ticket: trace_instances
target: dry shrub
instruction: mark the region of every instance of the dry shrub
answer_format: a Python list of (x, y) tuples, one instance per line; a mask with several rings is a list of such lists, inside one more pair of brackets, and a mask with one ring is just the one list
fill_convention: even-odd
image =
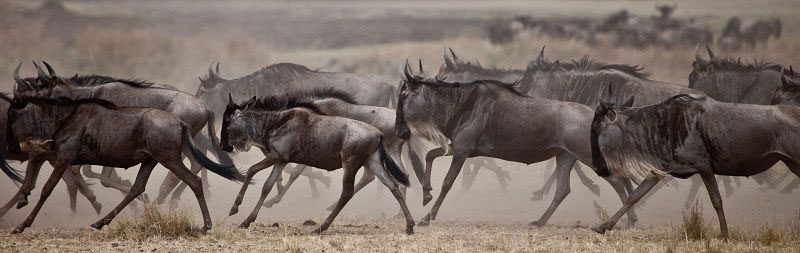
[(776, 227), (771, 223), (767, 223), (758, 228), (757, 241), (760, 242), (762, 245), (769, 246), (779, 242), (782, 242), (785, 237), (784, 232), (780, 229)]
[(160, 210), (159, 206), (152, 204), (146, 204), (144, 207), (142, 217), (138, 219), (123, 218), (111, 225), (106, 234), (112, 239), (139, 240), (139, 241), (154, 237), (169, 239), (198, 236), (201, 231), (199, 227), (192, 225), (193, 217), (186, 209), (180, 208), (171, 208), (165, 211)]
[(709, 225), (705, 220), (703, 216), (702, 207), (699, 203), (695, 203), (691, 208), (683, 212), (682, 223), (679, 230), (683, 235), (685, 239), (694, 241), (698, 240), (707, 239), (711, 233), (711, 229)]

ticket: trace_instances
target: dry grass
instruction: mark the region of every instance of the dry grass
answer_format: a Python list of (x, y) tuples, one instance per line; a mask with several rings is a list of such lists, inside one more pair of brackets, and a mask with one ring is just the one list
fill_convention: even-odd
[(127, 240), (144, 240), (152, 238), (172, 239), (186, 237), (194, 237), (198, 236), (200, 232), (200, 228), (194, 225), (192, 216), (186, 209), (180, 208), (172, 208), (166, 209), (153, 204), (145, 204), (143, 210), (142, 217), (136, 218), (125, 217), (115, 220), (105, 232), (108, 238), (112, 239)]
[(695, 203), (692, 207), (688, 209), (683, 212), (682, 223), (679, 229), (679, 234), (683, 235), (687, 241), (688, 240), (694, 241), (703, 240), (709, 238), (709, 234), (711, 233), (711, 229), (709, 224), (704, 218), (703, 214), (702, 207), (699, 203)]
[(599, 205), (595, 200), (593, 203), (595, 213), (598, 219), (598, 222), (603, 222), (607, 220), (608, 220), (609, 216), (606, 210)]

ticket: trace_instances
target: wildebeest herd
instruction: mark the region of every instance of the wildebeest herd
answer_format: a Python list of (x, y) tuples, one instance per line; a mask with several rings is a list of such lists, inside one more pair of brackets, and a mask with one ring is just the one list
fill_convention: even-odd
[[(314, 191), (316, 181), (329, 185), (330, 179), (309, 167), (330, 171), (343, 169), (342, 192), (326, 220), (313, 233), (324, 232), (355, 193), (377, 178), (394, 196), (406, 221), (406, 233), (412, 234), (415, 222), (406, 204), (406, 187), (410, 184), (403, 153), (422, 188), (424, 206), (433, 200), (431, 178), (433, 160), (444, 155), (453, 158), (432, 210), (417, 223), (426, 226), (436, 219), (448, 193), (469, 157), (475, 169), (486, 166), (494, 169), (499, 178), (508, 178), (490, 158), (531, 164), (555, 158), (556, 193), (549, 207), (531, 226), (544, 226), (570, 192), (570, 174), (581, 162), (609, 183), (624, 204), (620, 210), (593, 230), (601, 234), (612, 228), (625, 213), (631, 226), (639, 220), (632, 208), (670, 178), (687, 179), (699, 173), (693, 192), (704, 183), (717, 214), (723, 239), (729, 236), (718, 182), (730, 192), (731, 176), (753, 176), (761, 184), (774, 187), (778, 176), (764, 172), (780, 161), (795, 175), (800, 176), (800, 108), (800, 77), (789, 67), (762, 61), (745, 62), (733, 57), (717, 57), (708, 45), (706, 58), (696, 49), (688, 86), (650, 80), (647, 72), (638, 65), (601, 63), (586, 57), (574, 60), (552, 60), (546, 57), (544, 46), (525, 69), (499, 69), (461, 60), (452, 49), (446, 48), (440, 72), (429, 78), (421, 60), (417, 66), (404, 62), (399, 88), (367, 75), (316, 71), (298, 64), (281, 63), (268, 66), (242, 78), (225, 79), (213, 62), (194, 95), (168, 85), (92, 74), (59, 75), (50, 64), (34, 62), (36, 76), (20, 77), (21, 62), (13, 72), (13, 94), (0, 96), (4, 134), (0, 134), (0, 168), (11, 180), (22, 185), (0, 213), (25, 206), (44, 161), (54, 167), (31, 214), (11, 233), (20, 233), (29, 227), (60, 179), (67, 183), (73, 210), (77, 192), (84, 194), (99, 214), (102, 208), (82, 176), (100, 178), (103, 185), (123, 191), (125, 199), (92, 227), (100, 230), (135, 199), (147, 200), (144, 186), (157, 163), (172, 172), (161, 186), (156, 202), (163, 203), (172, 192), (174, 201), (187, 186), (198, 199), (206, 232), (213, 226), (205, 200), (203, 181), (197, 175), (204, 168), (226, 179), (243, 183), (229, 214), (236, 214), (246, 191), (258, 171), (273, 167), (253, 210), (240, 226), (245, 228), (254, 222), (262, 206), (274, 206), (301, 174), (310, 177)], [(264, 158), (241, 173), (229, 153), (247, 151), (257, 146)], [(114, 169), (141, 165), (133, 184), (114, 174)], [(27, 161), (24, 177), (4, 161)], [(289, 172), (289, 181), (282, 185), (282, 174), (289, 163), (298, 164)], [(800, 182), (796, 177), (784, 191), (791, 192)], [(276, 184), (278, 195), (269, 201), (265, 199)], [(589, 180), (581, 180), (594, 192), (600, 190)], [(104, 166), (101, 174), (92, 171), (90, 165)], [(535, 199), (549, 189), (547, 185), (533, 195)], [(365, 168), (357, 185), (355, 178), (361, 167)], [(182, 159), (189, 158), (190, 167), (185, 166)], [(424, 141), (435, 146), (425, 150)], [(210, 151), (218, 161), (205, 156)]]

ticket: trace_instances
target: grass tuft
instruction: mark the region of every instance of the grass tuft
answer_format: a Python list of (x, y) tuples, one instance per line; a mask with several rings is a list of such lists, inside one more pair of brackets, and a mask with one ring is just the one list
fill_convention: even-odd
[(159, 206), (152, 204), (145, 204), (141, 218), (135, 219), (127, 217), (121, 219), (110, 226), (106, 233), (107, 236), (113, 239), (135, 240), (139, 241), (154, 237), (168, 239), (172, 239), (184, 237), (194, 237), (200, 234), (200, 228), (192, 224), (193, 218), (186, 209), (178, 208), (173, 208), (166, 210), (160, 210)]
[(594, 202), (593, 202), (595, 214), (597, 215), (597, 217), (601, 223), (606, 221), (609, 217), (608, 214), (604, 208), (602, 208), (596, 201)]
[(780, 229), (776, 227), (771, 223), (767, 223), (762, 225), (758, 232), (757, 237), (757, 241), (763, 245), (768, 246), (778, 243), (783, 241), (784, 237), (784, 232)]
[(680, 229), (686, 239), (694, 241), (700, 240), (707, 239), (711, 230), (709, 224), (705, 220), (703, 216), (702, 207), (699, 203), (695, 203), (690, 209), (684, 211), (683, 214), (682, 223)]

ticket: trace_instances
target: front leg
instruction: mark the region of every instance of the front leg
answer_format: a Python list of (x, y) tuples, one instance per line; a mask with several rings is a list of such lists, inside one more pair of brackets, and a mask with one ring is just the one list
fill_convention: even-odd
[[(35, 186), (41, 166), (43, 165), (44, 160), (36, 160), (38, 161), (29, 160), (28, 165), (26, 169), (26, 173), (23, 184), (20, 188), (17, 198), (17, 204), (16, 208), (19, 209), (27, 205), (28, 203), (27, 197), (35, 187)], [(31, 174), (29, 178), (28, 174)]]
[(247, 228), (253, 222), (254, 222), (266, 198), (270, 191), (273, 187), (275, 183), (278, 179), (287, 163), (283, 163), (274, 166), (272, 172), (267, 180), (263, 185), (262, 192), (258, 201), (250, 215), (240, 224), (240, 228)]
[(707, 172), (705, 173), (701, 172), (700, 175), (705, 185), (711, 201), (714, 208), (718, 216), (720, 227), (722, 239), (727, 241), (728, 237), (728, 228), (723, 208), (722, 199), (720, 195), (719, 190), (715, 176), (712, 172)]
[(54, 170), (48, 179), (41, 192), (41, 196), (36, 205), (24, 222), (12, 230), (12, 234), (20, 233), (30, 226), (34, 220), (44, 203), (52, 192), (55, 187), (64, 173), (71, 163), (71, 160), (62, 159), (64, 160), (59, 160), (54, 164)]
[(266, 153), (266, 157), (261, 161), (253, 165), (249, 168), (247, 172), (246, 177), (238, 194), (229, 213), (231, 216), (238, 213), (238, 206), (242, 203), (245, 192), (251, 181), (253, 176), (258, 172), (266, 168), (274, 165), (278, 162), (278, 158), (277, 154), (273, 153)]
[(434, 205), (428, 215), (422, 218), (418, 225), (422, 226), (429, 225), (431, 220), (435, 220), (438, 211), (446, 196), (460, 172), (465, 161), (468, 155), (460, 153), (456, 153), (453, 157), (450, 168), (445, 178), (439, 195)]
[(622, 208), (619, 210), (611, 217), (600, 225), (596, 227), (592, 228), (592, 230), (598, 233), (603, 234), (608, 230), (612, 229), (618, 220), (644, 196), (648, 192), (659, 182), (661, 178), (656, 176), (652, 176), (647, 178), (643, 181), (639, 185), (628, 198)]

